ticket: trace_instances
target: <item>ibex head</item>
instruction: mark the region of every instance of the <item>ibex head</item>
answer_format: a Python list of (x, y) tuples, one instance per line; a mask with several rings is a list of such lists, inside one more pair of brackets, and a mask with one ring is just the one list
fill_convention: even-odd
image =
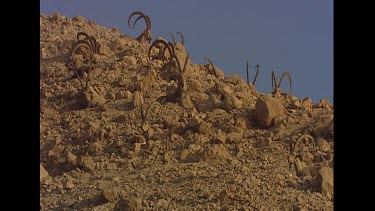
[(136, 38), (137, 41), (141, 43), (146, 43), (146, 42), (150, 43), (153, 38), (151, 31), (151, 23), (150, 18), (146, 15), (145, 15), (141, 12), (138, 11), (134, 12), (129, 16), (128, 23), (129, 28), (131, 28), (130, 25), (130, 19), (135, 15), (140, 15), (135, 21), (133, 24), (133, 28), (138, 20), (142, 18), (144, 19), (146, 23), (146, 27), (147, 27), (142, 33), (139, 37)]

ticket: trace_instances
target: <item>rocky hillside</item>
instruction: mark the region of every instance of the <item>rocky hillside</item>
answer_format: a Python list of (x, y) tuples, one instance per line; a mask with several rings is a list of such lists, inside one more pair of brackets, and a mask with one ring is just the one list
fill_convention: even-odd
[[(154, 43), (141, 43), (129, 36), (120, 34), (116, 28), (108, 29), (80, 16), (70, 19), (57, 13), (53, 15), (40, 14), (40, 202), (41, 210), (333, 210), (333, 106), (326, 98), (315, 104), (309, 98), (299, 99), (290, 94), (276, 88), (274, 93), (259, 93), (252, 83), (247, 84), (238, 74), (228, 75), (213, 64), (195, 64), (191, 62), (184, 46), (178, 41), (174, 42), (168, 37), (163, 38), (172, 43), (164, 55), (159, 53), (158, 47), (162, 46), (164, 42)], [(94, 44), (88, 42), (91, 38), (77, 40), (78, 32), (85, 32), (95, 40)]]

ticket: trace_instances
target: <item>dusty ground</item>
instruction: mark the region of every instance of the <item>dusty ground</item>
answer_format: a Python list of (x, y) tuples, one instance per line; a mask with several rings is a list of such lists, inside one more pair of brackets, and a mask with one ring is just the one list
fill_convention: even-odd
[[(214, 74), (210, 65), (190, 63), (187, 84), (190, 101), (168, 102), (151, 109), (148, 118), (150, 136), (142, 134), (140, 105), (147, 107), (159, 97), (178, 87), (175, 80), (170, 80), (168, 71), (160, 60), (148, 60), (147, 55), (150, 44), (141, 44), (128, 36), (123, 36), (115, 29), (107, 29), (79, 16), (72, 19), (56, 14), (52, 15), (40, 14), (40, 88), (41, 92), (40, 135), (40, 161), (41, 165), (40, 198), (41, 210), (333, 210), (333, 105), (323, 99), (320, 103), (313, 103), (309, 98), (300, 99), (288, 94), (275, 95), (268, 93), (256, 93), (241, 79), (234, 75), (222, 76)], [(81, 105), (78, 99), (82, 89), (79, 81), (66, 66), (72, 44), (80, 31), (85, 31), (100, 43), (100, 50), (95, 56), (96, 62), (92, 71), (90, 85), (92, 89), (92, 106)], [(315, 145), (310, 150), (306, 147), (293, 154), (290, 146), (304, 134), (310, 135)], [(262, 122), (271, 116), (263, 108), (275, 108), (275, 117), (265, 127)], [(193, 103), (194, 108), (189, 108), (189, 102)], [(268, 99), (274, 103), (263, 103)], [(143, 100), (138, 100), (139, 94)]]

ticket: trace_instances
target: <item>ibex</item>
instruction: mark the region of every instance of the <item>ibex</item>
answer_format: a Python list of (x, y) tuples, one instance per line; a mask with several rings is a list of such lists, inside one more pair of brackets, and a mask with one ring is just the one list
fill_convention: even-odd
[(272, 71), (272, 87), (273, 91), (272, 94), (279, 95), (282, 93), (281, 86), (280, 88), (281, 84), (281, 83), (284, 77), (287, 76), (288, 76), (290, 83), (290, 94), (292, 90), (292, 80), (289, 72), (284, 72), (280, 79), (278, 85), (276, 82), (276, 77), (274, 73), (274, 71)]
[(130, 19), (135, 15), (140, 15), (133, 24), (133, 28), (138, 20), (142, 18), (145, 20), (147, 28), (142, 32), (142, 34), (137, 37), (136, 40), (141, 43), (151, 43), (151, 41), (153, 38), (151, 31), (151, 23), (150, 18), (146, 15), (145, 15), (141, 12), (138, 11), (134, 12), (129, 16), (128, 23), (129, 28), (131, 28), (130, 25)]

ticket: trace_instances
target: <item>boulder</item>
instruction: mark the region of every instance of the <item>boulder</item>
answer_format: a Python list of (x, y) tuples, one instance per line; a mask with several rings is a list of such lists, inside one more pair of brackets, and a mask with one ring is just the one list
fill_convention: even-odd
[(281, 99), (267, 96), (262, 96), (257, 100), (253, 115), (254, 120), (261, 126), (259, 127), (265, 128), (270, 126), (274, 124), (274, 122), (275, 118), (280, 117), (285, 115), (285, 109), (282, 103)]

